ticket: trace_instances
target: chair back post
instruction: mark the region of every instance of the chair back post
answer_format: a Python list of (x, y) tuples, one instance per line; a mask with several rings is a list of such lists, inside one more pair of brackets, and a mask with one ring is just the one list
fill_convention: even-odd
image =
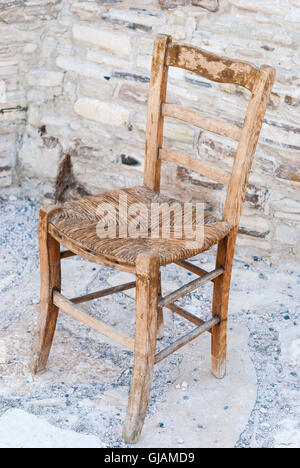
[(270, 96), (272, 88), (274, 83), (276, 72), (272, 67), (262, 66), (253, 89), (246, 113), (244, 124), (235, 157), (226, 199), (223, 217), (223, 220), (230, 222), (233, 226), (237, 227), (239, 223), (243, 203), (245, 198), (247, 186), (256, 148)]
[(155, 191), (159, 192), (160, 188), (160, 175), (161, 163), (158, 157), (159, 148), (162, 146), (163, 134), (163, 124), (164, 118), (161, 113), (161, 104), (165, 101), (166, 97), (168, 74), (168, 66), (166, 65), (167, 49), (168, 45), (171, 41), (171, 36), (165, 35), (160, 35), (155, 38), (153, 54), (148, 103), (145, 154), (144, 185), (149, 187)]

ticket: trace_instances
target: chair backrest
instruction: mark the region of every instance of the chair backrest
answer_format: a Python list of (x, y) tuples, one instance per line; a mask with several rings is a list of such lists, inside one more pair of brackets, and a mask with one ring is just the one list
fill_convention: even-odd
[[(159, 192), (160, 188), (161, 168), (161, 161), (171, 161), (194, 171), (212, 180), (227, 186), (227, 193), (223, 216), (224, 220), (230, 222), (236, 227), (239, 222), (242, 205), (244, 201), (250, 171), (264, 116), (275, 77), (275, 70), (267, 66), (257, 67), (247, 62), (221, 57), (192, 46), (173, 43), (170, 36), (159, 35), (156, 39), (154, 45), (148, 104), (144, 184)], [(192, 110), (165, 102), (167, 89), (168, 71), (169, 66), (185, 69), (201, 75), (207, 79), (217, 82), (234, 84), (244, 87), (252, 93), (245, 116), (243, 128), (202, 115)], [(182, 152), (162, 147), (163, 141), (163, 135), (164, 117), (172, 117), (217, 134), (239, 141), (231, 173), (200, 160)]]

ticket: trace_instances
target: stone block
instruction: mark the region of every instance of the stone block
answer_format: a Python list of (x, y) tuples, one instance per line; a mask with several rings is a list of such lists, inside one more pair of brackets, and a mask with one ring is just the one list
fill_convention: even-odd
[[(269, 255), (271, 253), (272, 249), (272, 243), (269, 241), (264, 239), (256, 238), (253, 237), (248, 235), (243, 234), (239, 234), (237, 238), (237, 246), (241, 248), (249, 248), (253, 253), (257, 252), (257, 249), (264, 251), (265, 251), (265, 255)], [(245, 254), (245, 251), (239, 255), (249, 258), (249, 253)]]
[[(187, 143), (192, 145), (194, 140), (195, 133), (193, 128), (188, 126), (184, 124), (179, 124), (171, 122), (166, 119), (164, 127), (164, 136), (169, 139), (175, 140), (182, 143)], [(134, 124), (137, 129), (146, 132), (146, 114), (135, 114)]]
[(266, 0), (262, 1), (244, 0), (229, 0), (229, 3), (233, 5), (242, 10), (250, 11), (256, 13), (262, 13), (268, 15), (277, 15), (281, 16), (283, 11), (287, 10), (288, 5), (286, 4), (289, 2), (282, 3), (282, 0)]
[(85, 77), (90, 78), (101, 80), (108, 74), (106, 70), (100, 66), (96, 64), (87, 62), (70, 56), (63, 56), (59, 55), (56, 60), (56, 65), (60, 68), (66, 71), (73, 72)]
[(120, 33), (116, 31), (107, 29), (97, 28), (79, 24), (75, 24), (72, 29), (73, 36), (76, 40), (87, 43), (93, 45), (117, 55), (129, 55), (131, 51), (131, 47), (130, 38), (127, 34)]
[(23, 47), (22, 53), (23, 52), (25, 54), (31, 54), (35, 52), (37, 50), (38, 46), (38, 45), (33, 43), (29, 43), (27, 44)]
[[(24, 411), (17, 409), (11, 409), (1, 416), (1, 428), (0, 430), (1, 444), (3, 448), (81, 448), (100, 448), (105, 447), (97, 437), (78, 433), (70, 430), (63, 430), (52, 425), (46, 421)], [(51, 400), (40, 401), (40, 406), (44, 406), (51, 405)]]
[(287, 198), (283, 198), (283, 199), (273, 203), (272, 204), (273, 209), (277, 212), (287, 213), (300, 215), (300, 201)]
[(256, 216), (241, 216), (239, 231), (241, 234), (245, 234), (255, 238), (262, 239), (267, 238), (270, 232), (271, 228), (269, 221), (264, 218)]
[(57, 114), (53, 112), (46, 112), (46, 113), (42, 115), (40, 121), (41, 125), (50, 126), (58, 126), (60, 127), (68, 125), (69, 122), (67, 118), (63, 116)]
[(148, 93), (148, 89), (132, 84), (125, 83), (121, 85), (118, 96), (122, 100), (137, 104), (144, 104), (144, 106), (147, 102)]
[(37, 69), (35, 70), (31, 70), (27, 75), (27, 82), (29, 86), (36, 87), (54, 87), (62, 85), (63, 81), (64, 74), (62, 72), (58, 72), (51, 70)]
[(29, 124), (35, 127), (38, 127), (40, 123), (40, 107), (34, 104), (28, 106), (27, 119), (28, 124)]
[(0, 103), (5, 103), (6, 101), (6, 85), (4, 80), (0, 80)]
[(29, 88), (26, 94), (27, 102), (30, 103), (43, 102), (45, 101), (47, 97), (47, 93), (45, 90), (39, 89)]
[(300, 238), (299, 228), (297, 228), (297, 225), (287, 224), (286, 224), (281, 223), (276, 226), (275, 233), (275, 240), (282, 244), (289, 245), (296, 245)]
[(148, 72), (149, 73), (150, 73), (152, 61), (152, 55), (138, 55), (137, 58), (137, 66), (143, 70)]
[(103, 7), (95, 2), (96, 1), (88, 1), (84, 2), (80, 1), (82, 2), (73, 2), (70, 6), (71, 12), (78, 18), (83, 21), (95, 21), (95, 18), (97, 18), (101, 16), (101, 14)]
[(111, 8), (108, 13), (107, 17), (112, 20), (122, 23), (130, 23), (136, 25), (142, 25), (146, 27), (152, 28), (154, 26), (158, 26), (164, 23), (166, 19), (164, 14), (159, 11), (152, 11), (140, 8), (126, 8), (122, 9), (116, 8)]
[(293, 182), (300, 182), (300, 169), (298, 166), (291, 164), (282, 164), (277, 169), (275, 174), (278, 178), (287, 180)]
[(0, 167), (0, 188), (2, 188), (10, 186), (12, 183), (12, 168), (8, 166), (3, 166), (5, 167)]
[(55, 180), (60, 160), (60, 148), (51, 149), (42, 147), (41, 142), (32, 139), (25, 136), (24, 138), (23, 145), (19, 153), (19, 161), (22, 168), (22, 172), (29, 176), (34, 176), (42, 179)]
[(131, 63), (128, 59), (121, 58), (116, 56), (112, 54), (104, 54), (103, 51), (93, 50), (89, 50), (88, 49), (86, 58), (89, 61), (104, 65), (108, 67), (110, 67), (114, 69), (128, 70), (128, 67), (130, 67)]
[(89, 98), (80, 98), (75, 104), (74, 111), (79, 115), (84, 118), (109, 125), (115, 126), (123, 124), (128, 122), (129, 116), (129, 110), (117, 104), (109, 102), (100, 101), (95, 99)]
[(11, 185), (13, 180), (13, 170), (15, 165), (16, 155), (16, 133), (7, 129), (0, 129), (0, 187), (7, 187)]

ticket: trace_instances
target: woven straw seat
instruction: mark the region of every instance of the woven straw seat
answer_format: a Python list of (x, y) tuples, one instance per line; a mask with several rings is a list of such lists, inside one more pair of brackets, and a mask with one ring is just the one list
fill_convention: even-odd
[[(97, 212), (97, 208), (103, 203), (108, 203), (115, 207), (117, 214), (120, 195), (127, 195), (128, 208), (134, 203), (142, 203), (149, 207), (151, 203), (168, 204), (178, 203), (183, 207), (183, 202), (167, 197), (145, 186), (116, 190), (100, 195), (90, 197), (66, 204), (51, 215), (49, 221), (52, 227), (52, 233), (57, 237), (61, 236), (73, 240), (72, 250), (75, 251), (77, 245), (83, 253), (86, 249), (88, 255), (103, 256), (110, 260), (134, 266), (138, 255), (144, 253), (158, 257), (161, 266), (182, 259), (188, 258), (208, 249), (226, 236), (231, 231), (231, 223), (219, 221), (208, 214), (204, 218), (204, 236), (202, 244), (196, 248), (188, 248), (187, 243), (184, 239), (174, 239), (128, 238), (121, 239), (117, 238), (99, 238), (96, 228), (101, 217)], [(161, 217), (159, 225), (163, 223)]]

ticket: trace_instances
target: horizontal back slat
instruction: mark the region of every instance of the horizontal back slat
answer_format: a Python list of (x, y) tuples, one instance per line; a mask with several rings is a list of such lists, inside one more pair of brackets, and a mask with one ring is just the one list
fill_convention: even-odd
[(242, 129), (235, 125), (205, 116), (195, 111), (184, 108), (184, 107), (166, 103), (162, 103), (162, 116), (175, 118), (195, 126), (214, 133), (239, 141), (241, 135)]
[(247, 62), (225, 58), (195, 47), (187, 45), (174, 44), (170, 43), (168, 47), (167, 54), (167, 65), (182, 68), (201, 75), (207, 79), (217, 82), (236, 84), (245, 88), (252, 92), (260, 72), (258, 68)]
[(231, 174), (221, 169), (209, 164), (199, 160), (192, 156), (188, 155), (183, 152), (171, 149), (163, 148), (159, 148), (159, 159), (163, 161), (173, 162), (194, 171), (207, 178), (214, 181), (228, 186), (230, 181)]

